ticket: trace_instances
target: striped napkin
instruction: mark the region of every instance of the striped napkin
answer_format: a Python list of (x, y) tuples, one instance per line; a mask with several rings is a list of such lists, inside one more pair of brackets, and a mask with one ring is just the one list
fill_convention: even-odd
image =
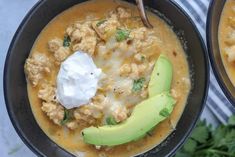
[[(223, 93), (217, 82), (213, 73), (212, 69), (210, 67), (210, 79), (209, 92), (206, 104), (208, 107), (215, 115), (221, 122), (225, 124), (230, 116), (235, 113), (235, 108), (232, 106)], [(183, 8), (192, 19), (196, 25), (203, 38), (205, 43), (206, 43), (206, 23), (207, 15), (209, 4), (211, 0), (172, 0), (172, 2), (177, 3)]]

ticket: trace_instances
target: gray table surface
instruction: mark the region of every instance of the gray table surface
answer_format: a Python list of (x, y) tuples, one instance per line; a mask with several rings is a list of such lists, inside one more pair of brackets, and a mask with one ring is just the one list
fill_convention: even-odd
[[(3, 75), (4, 63), (8, 48), (14, 34), (17, 28), (22, 20), (26, 14), (30, 9), (38, 0), (0, 0), (0, 76), (0, 81), (3, 82)], [(23, 143), (15, 131), (11, 123), (8, 115), (6, 110), (3, 93), (3, 85), (4, 84), (0, 83), (0, 153), (0, 157), (33, 157), (35, 156)], [(201, 118), (205, 118), (211, 123), (215, 125), (219, 123), (218, 121), (206, 106)]]

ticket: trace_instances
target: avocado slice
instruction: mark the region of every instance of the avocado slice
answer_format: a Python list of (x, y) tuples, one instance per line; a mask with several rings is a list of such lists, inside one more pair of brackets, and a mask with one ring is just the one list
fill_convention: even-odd
[(154, 67), (153, 71), (151, 75), (150, 81), (148, 87), (149, 97), (151, 97), (166, 91), (169, 91), (171, 87), (171, 85), (173, 74), (173, 68), (171, 63), (167, 57), (161, 54), (157, 60)]
[(107, 125), (99, 127), (90, 127), (83, 130), (82, 134), (85, 143), (101, 146), (113, 146), (123, 144), (132, 141), (137, 140), (142, 137), (155, 126), (160, 122), (167, 118), (172, 111), (174, 107), (175, 101), (171, 95), (167, 92), (154, 96), (142, 102), (135, 107), (131, 115), (127, 120), (122, 123), (115, 125)]

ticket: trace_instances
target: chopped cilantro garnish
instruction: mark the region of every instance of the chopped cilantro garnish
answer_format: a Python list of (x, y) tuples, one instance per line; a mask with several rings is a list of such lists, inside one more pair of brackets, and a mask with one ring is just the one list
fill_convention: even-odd
[(133, 84), (132, 91), (136, 92), (141, 90), (143, 87), (145, 80), (145, 78), (139, 78), (141, 79), (134, 80)]
[(229, 119), (228, 124), (230, 125), (234, 125), (235, 127), (235, 116), (231, 116)]
[(106, 118), (106, 123), (109, 125), (116, 125), (117, 123), (113, 116), (110, 116)]
[(104, 19), (99, 21), (96, 23), (96, 25), (98, 28), (99, 26), (107, 21), (108, 20)]
[(60, 123), (62, 124), (60, 125), (65, 125), (71, 118), (72, 114), (71, 116), (71, 111), (70, 111), (66, 109), (64, 111), (64, 115), (63, 119)]
[(145, 56), (141, 56), (141, 61), (144, 61), (145, 60)]
[(117, 29), (116, 34), (116, 39), (119, 43), (120, 42), (127, 39), (129, 37), (130, 31), (126, 29)]
[(65, 47), (69, 47), (71, 43), (71, 40), (69, 36), (67, 34), (65, 37), (64, 35), (63, 46)]

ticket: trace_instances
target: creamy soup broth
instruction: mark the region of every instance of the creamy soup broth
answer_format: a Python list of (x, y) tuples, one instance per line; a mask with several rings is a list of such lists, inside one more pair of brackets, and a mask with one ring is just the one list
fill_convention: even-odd
[(224, 7), (221, 17), (219, 28), (219, 33), (218, 39), (219, 37), (220, 54), (226, 71), (230, 79), (234, 86), (235, 86), (235, 61), (234, 63), (235, 57), (235, 13), (235, 1), (233, 0), (227, 0)]

